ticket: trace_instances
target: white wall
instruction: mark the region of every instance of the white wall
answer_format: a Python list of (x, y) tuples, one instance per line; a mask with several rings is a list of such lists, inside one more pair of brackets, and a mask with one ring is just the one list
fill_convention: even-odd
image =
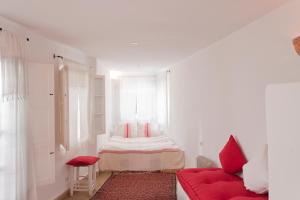
[[(295, 0), (258, 20), (205, 49), (200, 51), (173, 67), (171, 77), (172, 82), (171, 97), (171, 107), (172, 111), (171, 118), (172, 134), (176, 141), (185, 149), (187, 157), (187, 166), (195, 166), (195, 157), (201, 153), (218, 162), (218, 153), (227, 140), (230, 133), (236, 135), (248, 159), (255, 153), (257, 149), (267, 142), (265, 112), (265, 89), (268, 84), (300, 80), (300, 57), (296, 55), (292, 45), (292, 39), (300, 34), (300, 0)], [(200, 149), (201, 140), (204, 146)]]
[(300, 117), (300, 83), (282, 84), (269, 86), (267, 90), (266, 101), (267, 124), (269, 148), (269, 176), (270, 182), (269, 186), (270, 194), (270, 199), (274, 200), (291, 199), (300, 199), (299, 186), (299, 180), (300, 174), (299, 170), (300, 166), (300, 159), (299, 155), (300, 145), (300, 125), (299, 121)]
[[(26, 47), (28, 54), (27, 58), (30, 62), (37, 63), (54, 63), (53, 58), (53, 53), (63, 56), (68, 59), (87, 65), (96, 67), (96, 59), (88, 57), (85, 54), (78, 50), (57, 42), (52, 41), (37, 34), (33, 32), (29, 29), (21, 25), (8, 20), (0, 16), (0, 26), (5, 29), (15, 33), (25, 40), (27, 36), (30, 38), (30, 42), (28, 42)], [(96, 144), (88, 145), (85, 149), (80, 151), (78, 150), (66, 153), (59, 150), (59, 147), (56, 143), (55, 162), (55, 183), (50, 185), (46, 185), (38, 188), (38, 199), (48, 200), (52, 200), (63, 192), (68, 189), (68, 170), (64, 163), (75, 155), (80, 154), (96, 154)], [(55, 134), (58, 134), (57, 130)]]

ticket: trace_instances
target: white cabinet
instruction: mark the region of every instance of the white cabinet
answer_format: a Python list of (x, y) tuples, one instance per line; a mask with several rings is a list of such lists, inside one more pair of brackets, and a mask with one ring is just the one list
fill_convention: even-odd
[(105, 76), (99, 75), (98, 74), (95, 78), (95, 108), (94, 106), (95, 113), (94, 111), (95, 117), (95, 133), (98, 134), (104, 134), (105, 132)]
[(38, 185), (41, 185), (53, 183), (55, 180), (55, 132), (54, 109), (54, 66), (51, 64), (45, 64), (29, 63), (28, 66), (29, 69), (28, 74), (28, 83), (29, 95), (28, 102), (29, 106), (28, 113), (28, 118), (29, 122), (28, 127), (30, 132), (33, 136), (33, 140), (31, 141), (31, 145), (33, 145), (33, 150), (36, 170), (35, 170), (37, 182)]
[(288, 84), (282, 84), (269, 86), (267, 90), (266, 99), (267, 130), (269, 157), (269, 191), (270, 199), (275, 200), (279, 200), (288, 199), (293, 200), (300, 199), (299, 185), (300, 171), (300, 158), (299, 154), (300, 150), (300, 83), (292, 83)]

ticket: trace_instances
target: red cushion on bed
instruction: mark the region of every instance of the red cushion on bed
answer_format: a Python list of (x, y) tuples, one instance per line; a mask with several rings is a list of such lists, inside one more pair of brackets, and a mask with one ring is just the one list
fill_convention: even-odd
[(144, 136), (147, 137), (151, 137), (150, 123), (149, 125), (149, 123), (145, 123), (144, 128)]
[(223, 168), (225, 172), (233, 174), (237, 173), (241, 171), (244, 164), (246, 164), (247, 161), (240, 147), (232, 135), (231, 135), (227, 143), (219, 154), (219, 156), (222, 167)]
[(124, 138), (129, 138), (129, 123), (125, 123), (124, 126)]
[[(182, 187), (189, 197), (193, 200), (216, 200), (223, 199), (230, 200), (236, 197), (243, 198), (247, 198), (251, 197), (249, 200), (254, 197), (259, 197), (264, 200), (268, 199), (267, 195), (258, 195), (252, 192), (246, 190), (244, 186), (243, 181), (240, 177), (226, 173), (222, 169), (216, 168), (212, 168), (208, 169), (189, 169), (179, 170), (177, 173), (177, 177)], [(262, 200), (260, 199), (252, 199), (255, 200)]]
[(67, 165), (76, 166), (76, 167), (79, 166), (86, 166), (95, 164), (99, 159), (98, 157), (92, 156), (79, 156), (71, 160), (66, 163)]

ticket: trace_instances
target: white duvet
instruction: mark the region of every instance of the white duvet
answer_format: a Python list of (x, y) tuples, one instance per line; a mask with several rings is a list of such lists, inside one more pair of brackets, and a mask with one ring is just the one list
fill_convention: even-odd
[(107, 143), (103, 146), (103, 150), (151, 150), (172, 149), (178, 149), (178, 147), (174, 142), (173, 140), (166, 136), (148, 137), (127, 138), (122, 137), (118, 136), (112, 136)]

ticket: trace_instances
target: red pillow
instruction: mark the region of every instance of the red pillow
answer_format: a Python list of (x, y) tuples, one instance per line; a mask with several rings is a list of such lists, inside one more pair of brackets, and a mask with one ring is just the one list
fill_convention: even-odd
[(129, 138), (129, 123), (125, 123), (124, 126), (124, 138)]
[(146, 137), (150, 137), (151, 136), (151, 132), (150, 125), (149, 123), (145, 123), (144, 128), (144, 136)]
[(76, 157), (66, 163), (67, 165), (76, 166), (87, 166), (95, 164), (99, 159), (98, 157), (92, 156), (80, 156)]
[(223, 170), (228, 173), (233, 174), (240, 172), (242, 169), (243, 165), (247, 163), (247, 161), (240, 147), (232, 135), (231, 135), (227, 143), (223, 148), (221, 152), (219, 153), (219, 157)]

